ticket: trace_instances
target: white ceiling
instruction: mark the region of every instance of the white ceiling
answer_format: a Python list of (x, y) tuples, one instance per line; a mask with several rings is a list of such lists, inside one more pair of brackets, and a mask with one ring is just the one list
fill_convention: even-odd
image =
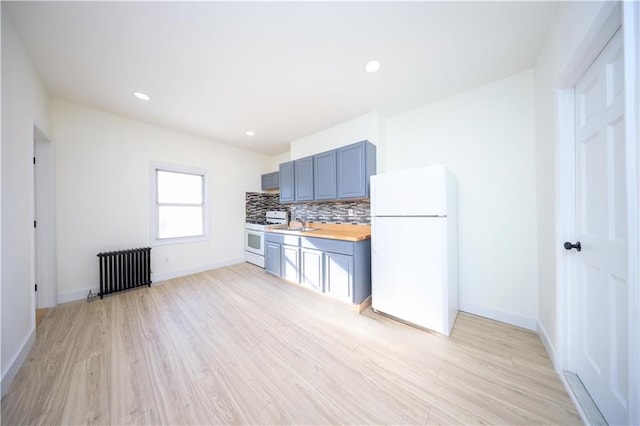
[[(113, 2), (2, 2), (2, 12), (9, 15), (51, 96), (270, 155), (286, 151), (290, 141), (374, 110), (384, 113), (396, 112), (482, 85), (533, 66), (558, 4), (553, 2)], [(379, 73), (365, 74), (364, 63), (374, 58), (383, 62)], [(136, 89), (151, 95), (151, 102), (142, 102), (132, 96)], [(252, 130), (257, 134), (248, 138), (245, 131)]]

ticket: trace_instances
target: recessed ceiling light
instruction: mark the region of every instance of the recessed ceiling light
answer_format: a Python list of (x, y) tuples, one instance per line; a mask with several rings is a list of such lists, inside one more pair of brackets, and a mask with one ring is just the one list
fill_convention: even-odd
[(255, 134), (256, 133), (250, 130), (248, 130), (247, 132), (246, 130), (246, 135), (249, 136), (254, 136)]
[(150, 100), (150, 96), (142, 92), (136, 91), (135, 93), (134, 91), (134, 96), (139, 99), (142, 100), (146, 101)]
[(381, 65), (380, 61), (376, 60), (370, 60), (365, 66), (365, 71), (369, 73), (373, 73), (378, 71), (380, 69)]

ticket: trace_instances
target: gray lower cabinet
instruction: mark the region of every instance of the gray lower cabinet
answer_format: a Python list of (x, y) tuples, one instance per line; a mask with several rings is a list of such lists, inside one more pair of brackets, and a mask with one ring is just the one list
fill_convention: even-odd
[(302, 237), (266, 232), (265, 237), (266, 271), (289, 281), (303, 285), (342, 301), (354, 304), (360, 304), (371, 295), (371, 247), (369, 239), (356, 242), (321, 238)]
[(322, 293), (324, 288), (323, 283), (323, 252), (318, 250), (302, 247), (300, 251), (301, 257), (301, 271), (300, 282), (304, 285)]
[(267, 272), (277, 276), (281, 276), (281, 243), (277, 242), (273, 242), (265, 241), (265, 269)]
[(288, 245), (282, 245), (282, 254), (281, 277), (286, 280), (294, 282), (299, 282), (300, 278), (300, 264), (299, 260), (300, 256), (300, 249), (298, 246)]
[(329, 295), (335, 298), (346, 301), (351, 302), (353, 298), (352, 290), (353, 286), (352, 278), (354, 277), (354, 258), (353, 256), (327, 252), (325, 255), (325, 267), (324, 271), (325, 285), (325, 292)]

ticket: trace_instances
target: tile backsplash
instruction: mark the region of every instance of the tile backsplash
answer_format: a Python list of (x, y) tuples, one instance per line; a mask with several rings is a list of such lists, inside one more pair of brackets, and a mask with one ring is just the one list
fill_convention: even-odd
[[(370, 204), (369, 200), (359, 200), (357, 201), (340, 201), (320, 203), (293, 204), (289, 205), (292, 220), (307, 217), (307, 222), (345, 223), (370, 224)], [(348, 215), (349, 208), (353, 210), (353, 216)]]
[(289, 211), (286, 207), (281, 205), (279, 201), (279, 193), (268, 193), (246, 192), (246, 207), (245, 214), (247, 222), (264, 220), (266, 212), (270, 210), (276, 210)]
[[(246, 221), (253, 221), (263, 220), (267, 211), (271, 210), (288, 211), (292, 220), (306, 217), (309, 222), (343, 223), (370, 224), (370, 200), (324, 202), (285, 204), (286, 205), (279, 204), (279, 193), (268, 193), (246, 192)], [(348, 215), (349, 209), (353, 210), (353, 216)]]

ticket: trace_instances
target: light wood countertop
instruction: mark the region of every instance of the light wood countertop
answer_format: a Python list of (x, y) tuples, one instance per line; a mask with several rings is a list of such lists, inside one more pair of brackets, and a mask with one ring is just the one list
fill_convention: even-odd
[[(313, 229), (312, 231), (300, 231), (275, 228), (268, 229), (266, 232), (270, 232), (291, 235), (341, 240), (346, 241), (361, 241), (371, 238), (371, 225), (339, 224), (331, 224), (310, 222), (306, 227)], [(290, 227), (298, 227), (297, 222), (292, 222)]]

